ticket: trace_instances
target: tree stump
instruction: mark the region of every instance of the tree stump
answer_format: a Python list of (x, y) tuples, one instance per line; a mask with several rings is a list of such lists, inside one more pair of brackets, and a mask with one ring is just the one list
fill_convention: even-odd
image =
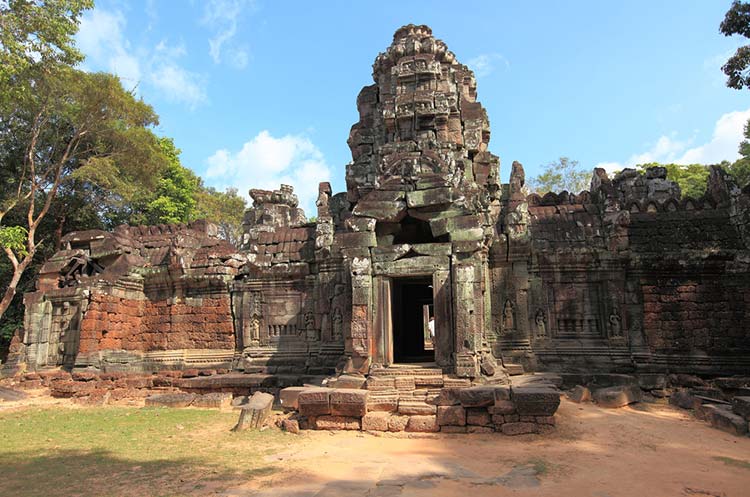
[(239, 419), (237, 425), (231, 430), (236, 432), (248, 429), (260, 429), (270, 414), (274, 400), (274, 396), (270, 394), (261, 392), (257, 392), (249, 399), (248, 403), (242, 406)]

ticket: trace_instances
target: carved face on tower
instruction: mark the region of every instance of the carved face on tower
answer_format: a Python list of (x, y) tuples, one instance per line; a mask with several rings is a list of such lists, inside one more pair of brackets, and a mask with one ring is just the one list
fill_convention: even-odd
[(434, 38), (428, 26), (407, 25), (397, 31), (390, 47), (378, 56), (373, 66), (374, 85), (363, 88), (357, 100), (360, 121), (352, 127), (348, 141), (354, 161), (347, 167), (348, 198), (354, 204), (374, 189), (411, 191), (421, 187), (461, 189), (464, 197), (476, 194), (475, 189), (495, 194), (500, 160), (487, 151), (490, 133), (486, 112), (476, 100), (476, 83), (473, 73), (464, 65), (459, 63), (443, 42)]

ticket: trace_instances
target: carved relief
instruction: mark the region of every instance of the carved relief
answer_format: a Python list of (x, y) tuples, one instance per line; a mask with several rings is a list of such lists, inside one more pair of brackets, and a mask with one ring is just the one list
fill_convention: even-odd
[(547, 338), (547, 328), (546, 324), (547, 318), (542, 308), (537, 310), (535, 317), (535, 321), (536, 339), (543, 339)]
[(516, 330), (515, 323), (515, 306), (510, 299), (506, 300), (503, 308), (502, 321), (502, 325), (501, 334), (505, 334), (513, 332)]

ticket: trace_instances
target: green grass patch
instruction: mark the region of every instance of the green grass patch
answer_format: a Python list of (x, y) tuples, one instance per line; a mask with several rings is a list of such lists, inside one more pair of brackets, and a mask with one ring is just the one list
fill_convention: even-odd
[(736, 459), (729, 457), (717, 456), (713, 458), (718, 461), (722, 462), (727, 465), (738, 467), (750, 470), (750, 461), (740, 460), (741, 459)]
[(2, 494), (18, 496), (124, 496), (187, 495), (204, 493), (207, 486), (214, 488), (228, 482), (251, 479), (276, 472), (275, 466), (265, 461), (265, 456), (291, 443), (290, 438), (278, 430), (231, 432), (231, 427), (237, 422), (237, 413), (211, 410), (183, 409), (103, 407), (75, 409), (57, 408), (32, 408), (0, 414), (0, 457), (3, 462)]
[(532, 458), (527, 461), (525, 465), (532, 467), (534, 471), (537, 476), (543, 476), (549, 473), (553, 469), (553, 465), (545, 459), (539, 458)]

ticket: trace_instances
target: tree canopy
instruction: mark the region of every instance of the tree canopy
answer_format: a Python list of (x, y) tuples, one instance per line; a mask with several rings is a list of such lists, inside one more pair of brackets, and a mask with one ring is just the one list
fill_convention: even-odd
[(578, 161), (565, 157), (560, 157), (557, 161), (551, 162), (543, 169), (542, 173), (533, 178), (530, 182), (531, 190), (542, 195), (548, 192), (558, 192), (566, 191), (572, 193), (578, 193), (589, 188), (590, 173), (584, 170), (580, 169)]
[[(722, 68), (723, 72), (727, 75), (727, 86), (736, 89), (742, 89), (746, 87), (750, 87), (750, 45), (745, 45), (738, 48), (734, 55), (729, 58)], [(750, 4), (739, 0), (734, 0), (724, 19), (720, 25), (720, 32), (726, 36), (740, 35), (746, 38), (750, 38)]]

